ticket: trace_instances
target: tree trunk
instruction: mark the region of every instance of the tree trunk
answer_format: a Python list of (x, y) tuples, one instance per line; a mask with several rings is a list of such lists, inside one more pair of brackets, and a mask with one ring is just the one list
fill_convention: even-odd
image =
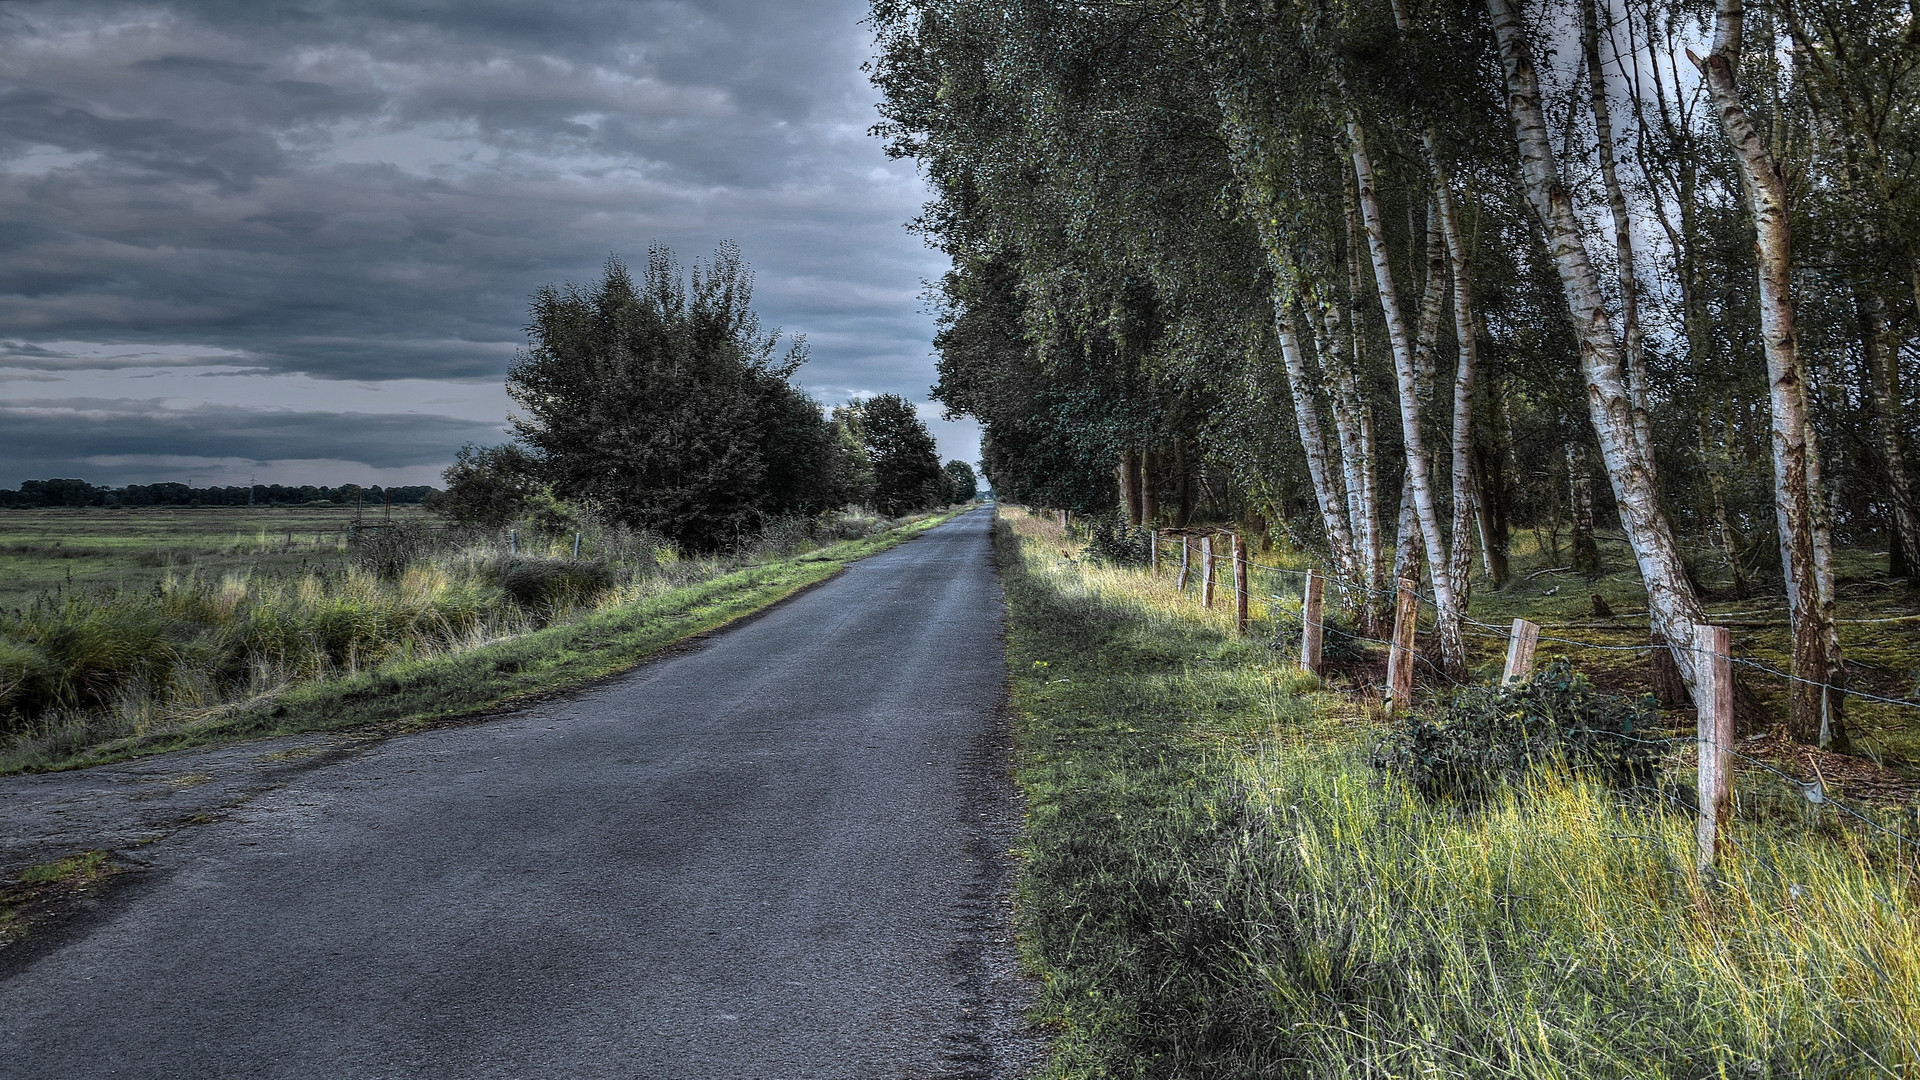
[(1416, 353), (1398, 299), (1375, 191), (1375, 176), (1363, 126), (1355, 116), (1350, 116), (1347, 125), (1361, 218), (1373, 264), (1379, 300), (1387, 326), (1399, 393), (1400, 415), (1407, 470), (1406, 485), (1411, 494), (1425, 548), (1437, 610), (1436, 633), (1439, 639), (1444, 669), (1454, 677), (1465, 673), (1466, 659), (1459, 609), (1454, 598), (1446, 540), (1439, 528), (1430, 475), (1430, 457), (1427, 449), (1418, 386)]
[(1157, 452), (1150, 448), (1141, 453), (1140, 487), (1141, 497), (1142, 525), (1152, 525), (1157, 522), (1159, 514), (1158, 498), (1159, 472), (1159, 461)]
[(1351, 367), (1349, 345), (1337, 303), (1323, 301), (1312, 305), (1309, 312), (1320, 317), (1314, 323), (1316, 345), (1332, 403), (1336, 435), (1340, 443), (1350, 523), (1360, 570), (1353, 578), (1368, 589), (1360, 610), (1369, 632), (1379, 630), (1387, 604), (1376, 599), (1385, 595), (1387, 577), (1381, 544), (1378, 494), (1374, 464), (1371, 411)]
[(1572, 441), (1564, 444), (1569, 482), (1569, 513), (1571, 524), (1572, 570), (1590, 579), (1598, 577), (1601, 572), (1601, 561), (1594, 532), (1592, 477), (1586, 453)]
[(1505, 402), (1495, 380), (1488, 383), (1491, 403), (1497, 406), (1490, 411), (1501, 420), (1500, 426), (1492, 429), (1495, 433), (1494, 446), (1475, 446), (1476, 509), (1479, 516), (1480, 546), (1484, 569), (1491, 585), (1496, 591), (1504, 589), (1510, 579), (1510, 511), (1506, 480), (1511, 438), (1505, 432)]
[(1457, 358), (1454, 386), (1451, 450), (1452, 519), (1450, 576), (1457, 610), (1464, 616), (1470, 599), (1473, 535), (1479, 519), (1473, 464), (1473, 405), (1478, 352), (1477, 330), (1472, 303), (1473, 294), (1467, 249), (1447, 176), (1435, 159), (1436, 206), (1451, 273)]
[[(1599, 47), (1599, 30), (1595, 0), (1581, 0), (1583, 43), (1589, 77), (1589, 106), (1595, 125), (1599, 161), (1613, 224), (1621, 304), (1621, 331), (1635, 434), (1650, 471), (1655, 468), (1654, 443), (1652, 438), (1642, 332), (1639, 316), (1637, 274), (1635, 268), (1630, 210), (1617, 172), (1610, 111)], [(1657, 473), (1653, 473), (1653, 482), (1657, 488)]]
[[(1632, 400), (1624, 370), (1624, 351), (1607, 312), (1598, 281), (1581, 238), (1579, 220), (1554, 160), (1529, 42), (1513, 0), (1486, 0), (1499, 48), (1524, 189), (1546, 235), (1549, 256), (1561, 283), (1569, 314), (1581, 346), (1580, 360), (1590, 413), (1627, 537), (1634, 551), (1648, 595), (1651, 623), (1669, 640), (1692, 641), (1693, 627), (1705, 622), (1704, 612), (1687, 575), (1677, 542), (1660, 503), (1652, 463), (1634, 428)], [(1681, 665), (1690, 684), (1695, 676), (1693, 663)]]
[(1295, 322), (1291, 289), (1284, 296), (1278, 288), (1274, 298), (1275, 322), (1296, 419), (1296, 427), (1306, 454), (1309, 476), (1319, 508), (1333, 563), (1341, 576), (1354, 580), (1362, 579), (1364, 572), (1357, 560), (1344, 487), (1329, 461), (1330, 453), (1321, 423)]
[(1889, 492), (1889, 529), (1890, 577), (1920, 577), (1920, 520), (1906, 466), (1900, 400), (1895, 378), (1897, 360), (1890, 346), (1882, 312), (1884, 303), (1877, 294), (1862, 303), (1862, 337), (1868, 364), (1868, 385), (1879, 450)]
[(1186, 439), (1182, 437), (1174, 440), (1174, 475), (1177, 510), (1172, 524), (1176, 528), (1185, 528), (1190, 523), (1194, 508), (1192, 474), (1188, 459)]
[(1736, 71), (1742, 36), (1743, 0), (1716, 0), (1714, 50), (1703, 60), (1696, 57), (1739, 170), (1755, 229), (1761, 326), (1768, 371), (1775, 506), (1792, 633), (1791, 732), (1798, 741), (1823, 745), (1845, 740), (1841, 694), (1833, 687), (1844, 679), (1832, 610), (1830, 540), (1825, 539), (1817, 446), (1812, 433), (1804, 362), (1799, 354), (1791, 282), (1791, 233), (1787, 188), (1776, 160), (1755, 130), (1740, 99)]
[(1141, 525), (1141, 505), (1139, 484), (1139, 454), (1137, 450), (1130, 449), (1123, 452), (1116, 468), (1120, 507), (1125, 514), (1129, 525), (1136, 526)]
[(1734, 594), (1737, 599), (1746, 599), (1750, 593), (1740, 554), (1740, 545), (1733, 529), (1725, 498), (1722, 465), (1724, 450), (1717, 452), (1710, 446), (1704, 418), (1697, 428), (1700, 453), (1707, 472), (1715, 524), (1716, 535), (1733, 579)]
[(1411, 485), (1403, 485), (1399, 508), (1391, 577), (1396, 581), (1403, 579), (1419, 582), (1422, 578), (1421, 552), (1423, 539)]

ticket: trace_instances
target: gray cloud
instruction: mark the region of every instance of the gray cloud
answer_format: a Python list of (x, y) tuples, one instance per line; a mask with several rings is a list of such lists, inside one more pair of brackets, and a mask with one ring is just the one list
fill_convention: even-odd
[(233, 467), (256, 467), (278, 461), (325, 460), (357, 461), (376, 471), (438, 465), (447, 458), (447, 446), (500, 441), (500, 426), (431, 415), (272, 410), (213, 405), (157, 410), (144, 401), (124, 399), (51, 399), (23, 405), (0, 405), (0, 444), (16, 448), (9, 462), (25, 476), (78, 476), (104, 483), (141, 482), (155, 468), (170, 475), (203, 470), (191, 463), (238, 459)]
[[(861, 0), (710, 0), (698, 2), (459, 0), (157, 3), (24, 0), (0, 9), (0, 368), (70, 373), (133, 365), (102, 346), (199, 350), (259, 371), (346, 380), (497, 379), (521, 341), (527, 297), (543, 283), (590, 278), (611, 252), (638, 259), (655, 239), (693, 258), (736, 238), (760, 276), (759, 304), (767, 321), (810, 336), (816, 357), (799, 378), (822, 397), (893, 390), (920, 400), (933, 379), (918, 281), (940, 270), (936, 258), (900, 227), (925, 196), (907, 166), (887, 162), (865, 133), (874, 93), (858, 70), (868, 48)], [(972, 458), (967, 432), (955, 428), (947, 452)], [(344, 442), (324, 456), (358, 460), (362, 451)]]

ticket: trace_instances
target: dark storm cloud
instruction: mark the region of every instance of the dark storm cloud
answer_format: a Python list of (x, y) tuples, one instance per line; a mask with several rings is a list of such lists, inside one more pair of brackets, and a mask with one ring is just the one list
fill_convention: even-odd
[(867, 48), (861, 0), (477, 2), (470, 0), (149, 3), (48, 1), (0, 4), (0, 367), (63, 371), (85, 366), (63, 342), (211, 350), (252, 369), (333, 379), (497, 379), (521, 341), (527, 298), (542, 283), (590, 278), (611, 252), (638, 260), (656, 239), (691, 259), (734, 237), (760, 275), (759, 305), (770, 323), (810, 334), (816, 358), (800, 378), (827, 398), (862, 389), (922, 396), (932, 379), (918, 280), (938, 267), (900, 225), (922, 196), (905, 169), (888, 166), (865, 134), (874, 94), (858, 70)]
[(446, 446), (500, 441), (500, 427), (432, 415), (345, 413), (204, 406), (156, 411), (148, 403), (129, 400), (69, 399), (35, 402), (30, 406), (0, 405), (0, 444), (17, 448), (18, 460), (38, 467), (25, 470), (28, 475), (82, 475), (106, 483), (141, 471), (141, 459), (159, 459), (163, 467), (177, 469), (182, 460), (237, 458), (253, 462), (349, 458), (380, 470), (435, 464), (446, 458)]

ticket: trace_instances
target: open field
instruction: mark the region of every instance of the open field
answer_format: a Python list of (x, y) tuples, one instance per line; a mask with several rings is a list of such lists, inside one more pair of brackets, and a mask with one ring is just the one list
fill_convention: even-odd
[[(354, 507), (198, 507), (0, 510), (0, 609), (19, 608), (43, 597), (57, 598), (73, 592), (150, 590), (169, 574), (201, 576), (216, 580), (228, 574), (293, 575), (338, 567), (346, 548), (346, 533), (356, 514)], [(393, 521), (425, 523), (432, 519), (417, 505), (392, 508)], [(382, 507), (360, 512), (366, 521), (384, 521)]]
[[(146, 567), (104, 564), (87, 584), (64, 585), (0, 615), (0, 771), (62, 768), (241, 737), (371, 724), (416, 725), (466, 715), (617, 672), (665, 646), (751, 613), (945, 519), (951, 512), (892, 521), (849, 513), (772, 532), (729, 554), (685, 558), (659, 538), (608, 524), (582, 529), (580, 557), (573, 556), (571, 536), (523, 537), (512, 547), (491, 536), (436, 534), (422, 528), (375, 533), (351, 546), (328, 538), (328, 524), (344, 533), (348, 518), (316, 518), (308, 546), (269, 543), (207, 526), (197, 544), (175, 543), (172, 550), (192, 565)], [(164, 530), (140, 530), (124, 550), (165, 548)], [(159, 580), (134, 588), (151, 571)]]
[(1009, 648), (1021, 782), (1031, 805), (1018, 909), (1025, 959), (1045, 980), (1043, 1013), (1059, 1032), (1048, 1076), (1786, 1077), (1915, 1076), (1920, 1064), (1920, 876), (1912, 808), (1870, 810), (1884, 832), (1800, 799), (1769, 775), (1740, 775), (1729, 849), (1708, 881), (1693, 871), (1693, 819), (1682, 805), (1616, 793), (1584, 773), (1548, 769), (1478, 805), (1430, 801), (1368, 760), (1384, 729), (1358, 691), (1359, 668), (1321, 684), (1269, 640), (1288, 631), (1283, 600), (1245, 637), (1234, 635), (1227, 606), (1203, 610), (1167, 576), (1090, 562), (1058, 525), (1006, 509), (997, 544), (1010, 604)]

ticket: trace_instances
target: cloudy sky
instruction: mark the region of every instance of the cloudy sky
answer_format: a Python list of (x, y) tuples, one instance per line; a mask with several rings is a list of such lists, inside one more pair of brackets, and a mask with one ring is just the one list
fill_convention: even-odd
[[(889, 162), (868, 134), (876, 95), (859, 69), (870, 48), (862, 0), (200, 0), (163, 3), (9, 0), (0, 3), (0, 486), (53, 475), (126, 482), (431, 483), (463, 442), (499, 442), (508, 408), (501, 377), (523, 337), (527, 299), (542, 283), (591, 279), (610, 253), (639, 261), (656, 240), (691, 260), (734, 238), (757, 273), (756, 305), (768, 324), (807, 334), (814, 357), (796, 379), (822, 401), (893, 391), (923, 402), (934, 378), (921, 282), (941, 273), (941, 260), (902, 227), (926, 196), (909, 163)], [(922, 405), (945, 458), (977, 458), (974, 425), (941, 422), (932, 403)]]

